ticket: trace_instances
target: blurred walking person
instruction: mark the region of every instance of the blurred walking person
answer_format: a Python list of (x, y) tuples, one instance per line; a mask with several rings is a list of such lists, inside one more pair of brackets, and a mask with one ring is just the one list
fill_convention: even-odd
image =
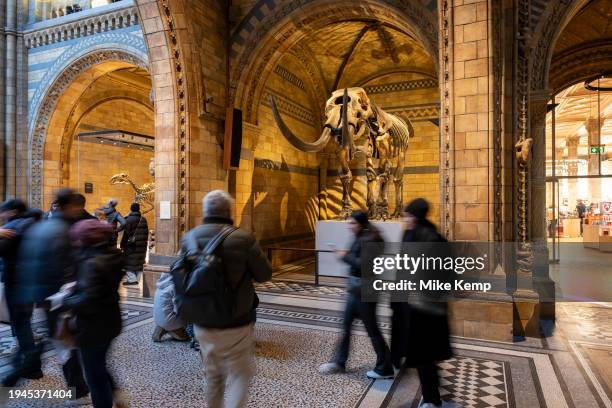
[[(40, 218), (37, 213), (28, 211), (26, 204), (22, 200), (16, 199), (10, 199), (0, 205), (0, 219), (3, 224), (0, 228), (0, 258), (2, 258), (2, 266), (1, 281), (3, 285), (4, 297), (0, 307), (7, 309), (2, 311), (2, 321), (10, 321), (12, 316), (16, 316), (19, 314), (18, 305), (14, 302), (15, 292), (14, 286), (16, 270), (17, 256), (17, 252), (23, 236), (28, 228), (32, 225)], [(39, 378), (43, 375), (38, 368), (30, 372), (24, 374), (30, 377)], [(15, 364), (19, 366), (19, 360), (24, 357), (22, 353), (18, 353), (15, 357)], [(11, 323), (13, 335), (15, 335), (15, 326)]]
[(86, 199), (84, 195), (79, 193), (75, 193), (75, 202), (79, 209), (77, 213), (72, 222), (77, 222), (82, 220), (91, 219), (98, 219), (94, 215), (90, 214), (85, 208), (86, 204)]
[(75, 288), (66, 297), (60, 298), (53, 307), (71, 310), (74, 316), (74, 326), (73, 331), (83, 372), (91, 393), (91, 398), (94, 408), (112, 408), (114, 403), (119, 406), (118, 401), (114, 401), (115, 383), (107, 369), (107, 354), (113, 339), (119, 335), (122, 326), (120, 313), (118, 288), (123, 276), (123, 257), (120, 250), (110, 243), (113, 230), (112, 225), (96, 220), (86, 220), (76, 223), (70, 230), (71, 237), (79, 249)]
[[(272, 271), (270, 263), (251, 233), (233, 226), (231, 211), (233, 200), (227, 192), (215, 190), (207, 194), (203, 200), (204, 223), (188, 232), (183, 238), (181, 251), (187, 264), (192, 265), (191, 273), (194, 277), (193, 285), (188, 287), (180, 284), (182, 272), (174, 266), (172, 271), (177, 293), (177, 310), (181, 319), (187, 323), (194, 323), (194, 334), (198, 341), (206, 375), (207, 407), (212, 408), (228, 407), (233, 408), (246, 406), (250, 381), (254, 373), (254, 326), (258, 301), (252, 281), (263, 282), (271, 279)], [(225, 406), (223, 402), (225, 391), (227, 391)]]
[[(26, 378), (31, 373), (39, 373), (41, 365), (40, 356), (42, 348), (35, 344), (31, 327), (31, 319), (34, 304), (47, 305), (46, 298), (56, 293), (66, 283), (74, 280), (74, 265), (73, 250), (69, 235), (69, 229), (72, 223), (83, 214), (83, 201), (78, 194), (69, 189), (62, 189), (56, 194), (57, 209), (51, 218), (33, 225), (26, 231), (19, 247), (14, 285), (14, 301), (19, 311), (13, 323), (21, 352), (24, 358), (3, 381), (3, 386), (14, 386), (20, 378)], [(61, 359), (64, 376), (69, 388), (75, 387), (76, 404), (88, 402), (89, 391), (83, 378), (81, 368), (75, 353), (66, 353), (66, 357)], [(58, 313), (45, 308), (50, 337), (53, 338), (57, 329)]]
[[(438, 293), (418, 297), (418, 302), (398, 303), (390, 303), (393, 311), (391, 348), (395, 367), (399, 368), (402, 363), (408, 367), (416, 367), (422, 388), (423, 401), (419, 408), (430, 408), (439, 407), (450, 408), (457, 407), (456, 404), (440, 400), (439, 379), (436, 363), (451, 358), (452, 354), (449, 337), (449, 330), (447, 310), (447, 303), (442, 295)], [(429, 211), (429, 203), (421, 197), (410, 202), (403, 211), (402, 220), (405, 229), (403, 237), (403, 243), (420, 243), (424, 242), (443, 243), (447, 240), (438, 233), (435, 226), (426, 218)], [(436, 255), (440, 256), (442, 248), (432, 246), (436, 251)], [(444, 272), (433, 271), (427, 273), (443, 274)], [(445, 276), (435, 276), (443, 280)]]
[(146, 256), (149, 230), (147, 220), (140, 212), (140, 205), (137, 203), (132, 203), (130, 207), (130, 212), (125, 221), (125, 225), (123, 234), (120, 245), (125, 257), (126, 279), (122, 285), (137, 285), (140, 273), (142, 272)]
[(361, 258), (364, 245), (370, 242), (384, 242), (375, 226), (369, 222), (367, 214), (361, 211), (355, 211), (348, 220), (354, 239), (349, 250), (336, 250), (337, 257), (350, 266), (347, 300), (343, 318), (343, 331), (342, 338), (333, 360), (320, 366), (319, 370), (321, 374), (331, 374), (345, 371), (349, 353), (352, 328), (353, 321), (357, 318), (361, 319), (371, 340), (377, 358), (375, 368), (367, 372), (367, 377), (375, 379), (392, 378), (394, 373), (391, 361), (390, 351), (378, 327), (376, 312), (377, 302), (363, 302), (361, 298)]

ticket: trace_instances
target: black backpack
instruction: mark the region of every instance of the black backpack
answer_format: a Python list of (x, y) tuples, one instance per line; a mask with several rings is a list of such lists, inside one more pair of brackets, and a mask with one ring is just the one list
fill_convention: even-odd
[(237, 228), (233, 226), (224, 226), (207, 244), (203, 250), (200, 249), (193, 234), (188, 235), (187, 250), (171, 266), (170, 272), (172, 276), (175, 288), (174, 308), (179, 317), (186, 323), (193, 323), (205, 327), (222, 327), (233, 321), (239, 313), (236, 309), (236, 292), (242, 284), (247, 274), (246, 272), (236, 288), (231, 288), (226, 281), (224, 268), (221, 258), (214, 253), (221, 243)]

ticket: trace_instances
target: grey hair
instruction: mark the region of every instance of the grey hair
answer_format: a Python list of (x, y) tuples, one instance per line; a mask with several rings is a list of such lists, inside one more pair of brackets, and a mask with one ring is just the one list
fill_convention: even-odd
[(231, 211), (233, 204), (233, 200), (230, 194), (222, 190), (212, 190), (203, 198), (203, 209), (204, 217), (218, 217), (231, 218)]

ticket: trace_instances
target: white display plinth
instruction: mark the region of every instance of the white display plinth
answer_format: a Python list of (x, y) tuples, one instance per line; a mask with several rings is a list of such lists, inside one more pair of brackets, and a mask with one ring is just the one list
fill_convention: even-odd
[[(318, 221), (316, 225), (315, 244), (316, 251), (329, 251), (333, 248), (328, 244), (332, 244), (338, 249), (349, 249), (354, 237), (349, 228), (349, 224), (345, 221)], [(319, 275), (340, 276), (347, 276), (348, 272), (348, 266), (343, 262), (337, 259), (334, 253), (330, 252), (319, 252), (318, 257), (318, 269)], [(371, 221), (379, 231), (386, 242), (402, 242), (403, 227), (400, 221)]]

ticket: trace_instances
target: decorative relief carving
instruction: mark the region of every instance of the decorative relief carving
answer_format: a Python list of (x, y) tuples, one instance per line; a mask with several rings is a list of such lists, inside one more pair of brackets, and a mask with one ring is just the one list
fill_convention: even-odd
[(440, 104), (432, 104), (430, 105), (405, 106), (399, 107), (386, 107), (385, 110), (400, 116), (405, 119), (413, 121), (434, 119), (438, 119), (440, 116)]
[(277, 103), (277, 108), (282, 112), (306, 124), (306, 125), (314, 127), (316, 122), (313, 112), (309, 109), (282, 96), (268, 89), (266, 89), (262, 97), (262, 103), (270, 108), (270, 96), (274, 96)]
[[(501, 2), (491, 2), (492, 12), (492, 25), (493, 45), (492, 49), (493, 73), (493, 137), (494, 141), (493, 145), (494, 201), (494, 212), (493, 240), (500, 243), (504, 240), (503, 227), (503, 202), (504, 198), (503, 191), (502, 175), (503, 161), (502, 149), (503, 145), (502, 124), (502, 92), (503, 74), (504, 48), (501, 29), (503, 29), (502, 12), (502, 6)], [(503, 261), (503, 256), (500, 245), (495, 245), (495, 266), (501, 265)]]
[(276, 65), (274, 72), (286, 81), (303, 90), (305, 89), (304, 82), (296, 75), (291, 72), (287, 69), (280, 65)]
[(108, 61), (124, 61), (140, 67), (146, 68), (146, 62), (135, 56), (121, 51), (110, 51), (106, 50), (89, 54), (78, 60), (63, 71), (50, 87), (36, 114), (36, 118), (33, 123), (29, 141), (30, 149), (30, 201), (32, 206), (42, 208), (42, 189), (43, 191), (42, 179), (44, 148), (45, 139), (50, 119), (55, 110), (58, 101), (60, 97), (78, 76), (93, 66)]
[(38, 30), (26, 32), (24, 35), (24, 42), (27, 48), (34, 48), (42, 46), (93, 35), (100, 33), (132, 26), (138, 24), (138, 15), (135, 6), (129, 7), (69, 22)]
[(450, 240), (452, 231), (451, 226), (452, 220), (451, 203), (452, 196), (451, 175), (452, 157), (450, 119), (450, 96), (449, 91), (450, 85), (450, 72), (449, 61), (450, 59), (449, 38), (452, 34), (452, 25), (448, 0), (443, 0), (440, 6), (440, 34), (442, 41), (440, 67), (441, 89), (442, 94), (441, 103), (441, 111), (440, 116), (442, 120), (442, 126), (440, 130), (441, 144), (441, 172), (442, 184), (441, 188), (443, 196), (440, 208), (442, 219), (442, 223), (445, 237)]
[(416, 80), (390, 83), (386, 84), (374, 85), (365, 86), (364, 89), (370, 94), (384, 93), (391, 92), (396, 92), (422, 88), (438, 88), (438, 81), (433, 79), (422, 79)]
[(515, 145), (515, 156), (517, 163), (517, 174), (518, 184), (516, 193), (517, 201), (516, 213), (518, 222), (517, 229), (517, 236), (519, 244), (517, 256), (518, 272), (527, 273), (531, 272), (532, 258), (529, 229), (529, 151), (532, 144), (532, 139), (528, 138), (529, 126), (529, 70), (530, 52), (527, 41), (530, 37), (529, 0), (518, 0), (518, 28), (516, 38), (518, 52), (515, 87), (518, 104), (515, 134), (517, 138)]

